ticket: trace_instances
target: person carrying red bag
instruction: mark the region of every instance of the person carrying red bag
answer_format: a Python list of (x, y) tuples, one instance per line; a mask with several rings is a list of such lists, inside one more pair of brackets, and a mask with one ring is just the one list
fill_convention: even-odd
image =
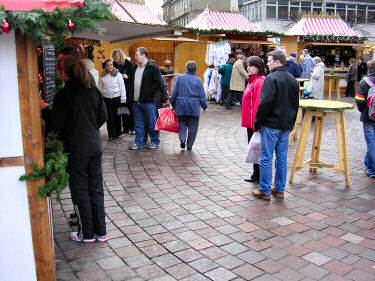
[(196, 76), (197, 64), (193, 61), (188, 61), (186, 64), (186, 71), (184, 74), (177, 76), (174, 83), (171, 96), (170, 101), (178, 117), (179, 127), (179, 131), (180, 147), (184, 150), (186, 142), (187, 150), (191, 150), (197, 134), (199, 122), (200, 110), (200, 106), (205, 113), (207, 109), (207, 104), (206, 97), (201, 79)]

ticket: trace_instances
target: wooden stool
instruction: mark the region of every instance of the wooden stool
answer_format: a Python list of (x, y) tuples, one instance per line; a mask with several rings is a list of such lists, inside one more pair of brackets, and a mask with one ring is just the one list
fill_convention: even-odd
[(336, 81), (337, 85), (337, 92), (336, 90), (337, 97), (337, 101), (340, 101), (340, 87), (339, 83), (341, 78), (340, 76), (332, 75), (327, 75), (324, 77), (329, 79), (329, 92), (328, 99), (331, 100), (332, 86), (332, 81)]
[[(346, 130), (346, 124), (344, 112), (347, 109), (352, 109), (355, 107), (351, 104), (337, 101), (315, 100), (300, 100), (300, 108), (304, 108), (305, 110), (300, 136), (289, 181), (291, 184), (293, 181), (294, 173), (303, 168), (309, 168), (310, 173), (316, 173), (318, 168), (327, 168), (336, 171), (345, 175), (345, 182), (347, 187), (350, 187), (349, 169)], [(336, 128), (338, 148), (338, 152), (339, 164), (337, 165), (327, 163), (320, 160), (319, 159), (324, 118), (329, 116), (336, 117)], [(311, 155), (311, 159), (302, 163), (304, 155), (312, 121), (313, 116), (315, 116), (315, 124)]]

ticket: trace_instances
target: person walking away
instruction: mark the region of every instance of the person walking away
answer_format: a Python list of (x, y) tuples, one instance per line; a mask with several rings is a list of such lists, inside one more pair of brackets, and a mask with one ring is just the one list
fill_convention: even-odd
[(102, 95), (97, 87), (91, 87), (90, 80), (87, 69), (83, 62), (71, 56), (64, 56), (64, 58), (58, 62), (58, 70), (62, 79), (65, 83), (64, 88), (57, 93), (53, 101), (52, 118), (52, 127), (60, 136), (64, 142), (65, 149), (68, 154), (68, 164), (67, 171), (69, 174), (69, 186), (71, 193), (74, 209), (77, 215), (79, 223), (78, 232), (73, 232), (69, 235), (71, 240), (79, 242), (93, 242), (96, 240), (103, 242), (109, 240), (106, 231), (104, 204), (103, 179), (101, 164), (102, 153), (101, 140), (99, 129), (107, 120), (107, 114)]
[[(156, 121), (159, 117), (159, 112), (157, 111), (161, 108), (163, 108), (163, 104), (167, 102), (169, 98), (169, 96), (167, 86), (165, 81), (162, 75), (161, 76), (161, 80), (160, 89), (156, 92), (155, 99), (155, 115)], [(146, 144), (148, 139), (148, 125), (145, 121), (145, 125), (144, 128), (145, 132), (143, 142), (143, 144)], [(152, 60), (148, 60), (157, 66), (156, 62), (155, 61), (151, 59)]]
[(314, 67), (311, 74), (311, 85), (312, 83), (310, 98), (322, 100), (324, 97), (324, 70), (325, 66), (324, 64), (319, 57), (315, 57), (312, 59)]
[[(286, 69), (286, 55), (279, 50), (268, 53), (268, 65), (271, 72), (265, 79), (262, 88), (259, 104), (254, 123), (254, 128), (256, 131), (261, 130), (260, 174), (260, 185), (259, 189), (252, 192), (253, 197), (269, 200), (271, 192), (276, 198), (284, 198), (284, 191), (286, 183), (287, 165), (288, 140), (290, 132), (294, 125), (297, 115), (299, 103), (299, 86), (297, 81)], [(271, 188), (272, 176), (272, 166), (274, 151), (276, 155), (275, 187)]]
[[(370, 88), (375, 86), (375, 60), (371, 60), (367, 62), (368, 71), (368, 75), (360, 81), (357, 91), (355, 99), (357, 106), (358, 110), (361, 112), (360, 121), (363, 122), (363, 128), (365, 141), (367, 146), (367, 150), (364, 159), (364, 165), (367, 170), (367, 174), (370, 178), (375, 179), (375, 120), (370, 118), (369, 116), (368, 97)], [(369, 94), (375, 95), (374, 91)]]
[(367, 64), (363, 58), (361, 56), (358, 60), (358, 66), (357, 70), (358, 76), (358, 80), (356, 81), (361, 81), (362, 78), (367, 75), (368, 70), (367, 68)]
[(121, 104), (125, 104), (126, 100), (126, 92), (124, 82), (121, 73), (117, 69), (113, 67), (113, 62), (110, 60), (106, 60), (103, 64), (104, 71), (102, 73), (101, 78), (99, 83), (99, 87), (104, 97), (104, 101), (107, 109), (108, 117), (107, 125), (108, 137), (108, 141), (111, 141), (117, 138), (121, 135), (121, 120), (119, 115), (117, 115), (117, 111)]
[[(258, 106), (262, 87), (265, 77), (265, 68), (263, 60), (259, 57), (255, 56), (251, 56), (246, 60), (249, 77), (247, 86), (244, 92), (242, 103), (242, 121), (241, 126), (247, 128), (247, 132), (248, 144), (255, 130), (254, 125), (255, 118)], [(253, 173), (250, 178), (246, 178), (245, 181), (250, 182), (259, 182), (260, 173), (259, 170), (259, 164), (253, 163)]]
[(301, 76), (302, 72), (302, 66), (297, 62), (296, 61), (296, 53), (291, 52), (286, 64), (287, 70), (288, 72), (296, 78), (298, 78)]
[(147, 49), (143, 47), (136, 48), (135, 56), (137, 63), (134, 67), (131, 84), (131, 92), (132, 90), (131, 98), (133, 102), (135, 136), (135, 143), (129, 148), (132, 150), (136, 150), (142, 147), (145, 133), (144, 125), (148, 123), (148, 132), (152, 143), (147, 147), (150, 149), (156, 149), (160, 144), (159, 137), (160, 133), (154, 129), (156, 121), (155, 114), (155, 96), (161, 85), (161, 76), (159, 68), (148, 60), (148, 54)]
[(197, 66), (196, 61), (188, 61), (186, 64), (186, 72), (183, 74), (176, 77), (173, 87), (170, 101), (178, 117), (180, 146), (183, 150), (187, 145), (187, 150), (190, 151), (194, 143), (198, 130), (200, 111), (201, 107), (205, 113), (207, 109), (207, 104), (206, 97), (201, 79), (196, 76)]
[(349, 70), (349, 72), (346, 77), (347, 82), (347, 86), (345, 92), (345, 96), (348, 97), (355, 97), (355, 82), (357, 81), (358, 77), (356, 62), (357, 61), (353, 58), (350, 58), (349, 61), (350, 65)]
[(228, 96), (230, 84), (231, 77), (233, 68), (233, 64), (235, 63), (235, 59), (234, 58), (230, 58), (232, 59), (229, 59), (228, 63), (220, 67), (219, 66), (218, 73), (222, 75), (220, 83), (221, 83), (222, 91), (222, 93), (220, 101), (220, 105), (224, 105), (226, 100)]
[(125, 86), (126, 92), (126, 102), (125, 106), (129, 109), (129, 115), (121, 115), (122, 127), (122, 133), (125, 134), (130, 133), (134, 134), (134, 117), (132, 101), (131, 96), (130, 82), (132, 79), (131, 75), (133, 71), (134, 65), (127, 57), (124, 52), (120, 49), (116, 49), (112, 51), (113, 66), (119, 71), (123, 78)]
[(306, 49), (304, 49), (302, 53), (304, 57), (304, 61), (302, 65), (303, 69), (302, 68), (302, 73), (300, 77), (301, 78), (311, 79), (310, 78), (311, 72), (311, 68), (312, 70), (314, 66), (313, 65), (312, 58), (309, 54), (308, 50)]
[(231, 108), (232, 101), (234, 97), (239, 96), (240, 98), (241, 103), (242, 101), (242, 95), (245, 88), (245, 84), (248, 77), (247, 71), (244, 69), (243, 65), (245, 61), (245, 56), (242, 55), (242, 50), (238, 49), (235, 53), (237, 57), (237, 61), (234, 63), (230, 81), (230, 91), (228, 95), (228, 97), (226, 101), (225, 106), (226, 110)]

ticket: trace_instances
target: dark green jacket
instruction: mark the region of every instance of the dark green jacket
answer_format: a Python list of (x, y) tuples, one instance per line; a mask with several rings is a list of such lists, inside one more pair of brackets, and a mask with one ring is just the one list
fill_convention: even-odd
[(229, 87), (230, 85), (231, 76), (233, 68), (233, 65), (231, 64), (226, 64), (222, 66), (218, 69), (219, 74), (223, 75), (222, 76), (221, 81), (221, 85), (223, 85)]

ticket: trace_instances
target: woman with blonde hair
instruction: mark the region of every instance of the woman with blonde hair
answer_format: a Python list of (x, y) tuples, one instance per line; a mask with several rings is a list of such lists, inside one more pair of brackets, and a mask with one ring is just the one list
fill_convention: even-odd
[(82, 62), (85, 63), (86, 66), (88, 71), (90, 72), (93, 77), (95, 81), (96, 85), (97, 86), (98, 86), (99, 78), (99, 71), (95, 69), (95, 67), (93, 61), (89, 59), (82, 59)]
[(74, 241), (87, 243), (97, 241), (103, 242), (108, 240), (106, 228), (104, 205), (103, 179), (101, 166), (102, 152), (101, 139), (99, 129), (104, 124), (107, 119), (107, 114), (102, 95), (97, 87), (92, 87), (87, 69), (84, 63), (70, 55), (66, 55), (58, 62), (57, 66), (61, 78), (65, 84), (63, 88), (54, 97), (51, 121), (53, 130), (59, 133), (65, 145), (65, 149), (68, 154), (68, 162), (67, 171), (69, 174), (69, 186), (71, 193), (74, 208), (79, 222), (78, 232), (71, 232), (70, 239)]
[(133, 133), (134, 132), (133, 101), (131, 98), (131, 91), (130, 82), (133, 74), (133, 70), (134, 66), (132, 62), (129, 61), (124, 53), (121, 49), (116, 49), (112, 51), (113, 64), (118, 70), (121, 74), (123, 78), (126, 90), (127, 95), (127, 99), (126, 106), (129, 109), (130, 115), (122, 115), (122, 133), (129, 133), (129, 131)]

